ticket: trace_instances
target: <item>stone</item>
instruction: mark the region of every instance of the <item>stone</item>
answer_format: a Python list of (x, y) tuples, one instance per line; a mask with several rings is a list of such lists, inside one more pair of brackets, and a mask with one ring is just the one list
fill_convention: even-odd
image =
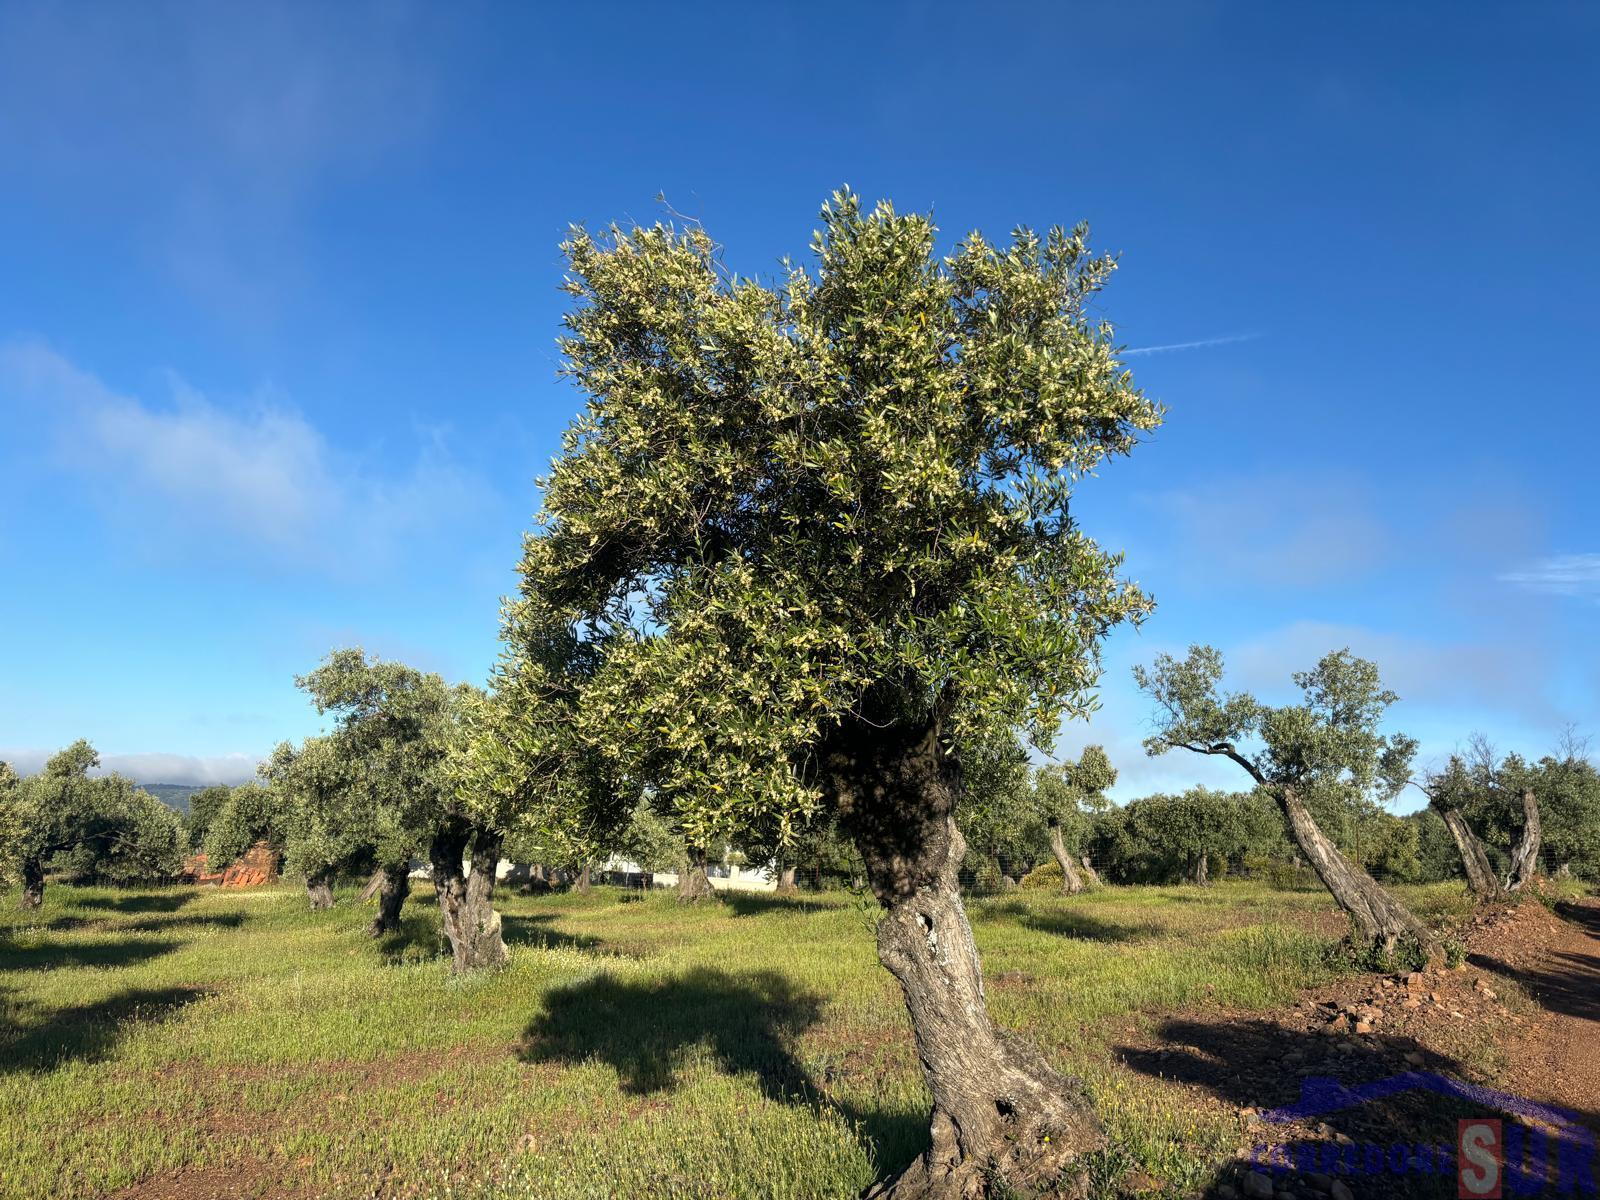
[(1359, 1035), (1370, 1034), (1374, 1031), (1374, 1025), (1369, 1020), (1359, 1020), (1354, 1025), (1353, 1032)]
[(1425, 985), (1425, 979), (1421, 972), (1412, 972), (1404, 977), (1404, 981), (1405, 985), (1408, 990), (1417, 991), (1422, 990)]
[(1401, 1007), (1408, 1010), (1415, 1010), (1421, 1007), (1422, 1002), (1414, 997), (1410, 997), (1402, 1003)]
[(1330, 1195), (1333, 1200), (1354, 1200), (1354, 1196), (1350, 1188), (1341, 1180), (1334, 1180), (1330, 1190)]
[(1318, 1172), (1310, 1172), (1307, 1176), (1307, 1180), (1312, 1188), (1319, 1193), (1326, 1194), (1330, 1191), (1333, 1181), (1331, 1176)]
[(1257, 1171), (1249, 1171), (1243, 1178), (1243, 1195), (1254, 1200), (1272, 1200), (1275, 1190), (1269, 1177), (1261, 1172)]
[(1238, 1200), (1239, 1193), (1237, 1189), (1229, 1184), (1221, 1184), (1215, 1190), (1215, 1195), (1218, 1200)]
[(1406, 1053), (1405, 1060), (1408, 1064), (1415, 1066), (1422, 1066), (1425, 1061), (1425, 1056), (1420, 1052), (1414, 1050)]

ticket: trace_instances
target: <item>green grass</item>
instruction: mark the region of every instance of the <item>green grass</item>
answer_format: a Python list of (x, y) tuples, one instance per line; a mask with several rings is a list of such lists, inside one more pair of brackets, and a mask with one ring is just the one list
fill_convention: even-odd
[[(844, 1197), (910, 1160), (924, 1145), (927, 1103), (896, 984), (875, 962), (869, 908), (846, 894), (781, 901), (751, 896), (682, 910), (667, 895), (636, 899), (611, 890), (543, 898), (501, 897), (513, 959), (503, 972), (452, 980), (427, 892), (407, 903), (404, 933), (375, 944), (361, 933), (372, 912), (345, 890), (333, 911), (310, 913), (299, 889), (120, 891), (52, 886), (38, 912), (0, 912), (0, 1199), (104, 1196), (145, 1179), (191, 1173), (225, 1195), (524, 1197)], [(1325, 895), (1224, 883), (1212, 888), (1111, 888), (1070, 899), (1030, 891), (971, 905), (995, 1019), (1032, 1037), (1087, 1084), (1114, 1144), (1110, 1158), (1138, 1170), (1155, 1194), (1189, 1195), (1238, 1144), (1238, 1123), (1223, 1106), (1198, 1110), (1190, 1093), (1114, 1061), (1116, 1040), (1178, 1009), (1270, 1009), (1340, 969), (1329, 949), (1343, 927)], [(1462, 910), (1457, 887), (1407, 890), (1407, 899), (1429, 915)]]

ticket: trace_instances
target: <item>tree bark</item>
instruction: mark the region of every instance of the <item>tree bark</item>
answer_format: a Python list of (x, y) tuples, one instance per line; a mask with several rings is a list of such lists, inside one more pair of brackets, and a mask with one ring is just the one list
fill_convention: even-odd
[(409, 863), (401, 865), (387, 867), (382, 870), (377, 894), (379, 909), (368, 930), (370, 936), (376, 938), (400, 928), (401, 911), (410, 891)]
[(1273, 789), (1297, 845), (1341, 908), (1354, 920), (1363, 938), (1371, 945), (1381, 945), (1385, 951), (1392, 951), (1402, 938), (1413, 938), (1430, 958), (1436, 955), (1437, 947), (1433, 937), (1415, 916), (1337, 849), (1316, 824), (1293, 787), (1280, 785)]
[(791, 894), (797, 892), (796, 869), (793, 865), (788, 865), (781, 868), (776, 888), (776, 892), (780, 894)]
[(578, 869), (574, 886), (576, 891), (583, 893), (589, 892), (591, 885), (591, 871), (589, 862), (583, 862)]
[(711, 897), (715, 894), (707, 872), (707, 856), (703, 848), (689, 847), (689, 860), (679, 874), (677, 897), (678, 903), (694, 903)]
[(381, 867), (370, 876), (368, 881), (357, 896), (357, 902), (363, 904), (369, 902), (378, 892), (384, 882), (385, 872)]
[(1101, 886), (1102, 882), (1101, 878), (1092, 865), (1088, 855), (1082, 855), (1079, 860), (1086, 884), (1091, 887)]
[(42, 903), (45, 887), (45, 874), (43, 862), (36, 858), (28, 858), (22, 862), (22, 888), (18, 904), (19, 909), (30, 910), (38, 908)]
[(1494, 900), (1502, 895), (1503, 891), (1481, 843), (1458, 808), (1435, 806), (1456, 843), (1471, 894), (1479, 900)]
[(1511, 868), (1506, 881), (1506, 891), (1517, 891), (1531, 880), (1536, 873), (1542, 837), (1542, 827), (1539, 807), (1533, 789), (1524, 788), (1521, 795), (1525, 826), (1512, 854)]
[[(502, 935), (500, 917), (493, 906), (493, 895), (503, 838), (500, 834), (475, 828), (462, 819), (448, 820), (430, 842), (430, 858), (443, 931), (452, 949), (452, 973), (502, 966), (508, 958)], [(470, 849), (470, 870), (462, 867)]]
[(332, 888), (333, 871), (325, 869), (306, 876), (306, 888), (310, 907), (314, 912), (331, 908), (334, 903)]
[(1056, 1188), (1054, 1196), (1083, 1197), (1089, 1183), (1075, 1160), (1102, 1143), (1103, 1136), (1078, 1082), (1056, 1072), (1036, 1049), (1017, 1036), (994, 1026), (987, 1011), (979, 959), (957, 885), (966, 847), (952, 817), (960, 788), (959, 766), (944, 753), (937, 722), (919, 728), (863, 726), (838, 732), (825, 749), (823, 764), (842, 819), (866, 863), (869, 881), (883, 911), (877, 934), (880, 961), (900, 983), (913, 1025), (919, 1060), (933, 1100), (930, 1147), (900, 1178), (878, 1184), (868, 1195), (895, 1199), (1025, 1194)]
[(1190, 881), (1197, 886), (1210, 887), (1208, 853), (1202, 852), (1193, 863), (1190, 875)]
[(1085, 890), (1085, 883), (1071, 856), (1066, 849), (1059, 821), (1053, 818), (1048, 823), (1050, 845), (1054, 856), (1061, 868), (1063, 879), (1062, 892), (1067, 895), (1075, 895)]

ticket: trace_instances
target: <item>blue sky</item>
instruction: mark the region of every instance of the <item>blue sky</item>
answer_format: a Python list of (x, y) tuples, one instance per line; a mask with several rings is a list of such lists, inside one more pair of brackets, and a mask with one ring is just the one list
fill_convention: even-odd
[(533, 484), (581, 399), (556, 378), (561, 236), (568, 222), (653, 221), (657, 192), (708, 227), (747, 274), (804, 253), (820, 202), (838, 185), (934, 213), (946, 235), (1090, 220), (1097, 245), (1123, 256), (1105, 303), (1142, 385), (1172, 410), (1159, 435), (1081, 489), (1079, 516), (1160, 602), (1145, 630), (1112, 640), (1101, 716), (1063, 732), (1061, 751), (1103, 740), (1125, 773), (1118, 794), (1233, 779), (1220, 763), (1142, 759), (1145, 710), (1128, 683), (1129, 664), (1200, 639), (1224, 648), (1236, 682), (1278, 697), (1291, 671), (1344, 644), (1376, 658), (1403, 699), (1393, 716), (1435, 758), (1480, 728), (1505, 748), (1544, 751), (1567, 721), (1600, 733), (1600, 505), (1592, 484), (1600, 428), (1593, 402), (1600, 315), (1598, 9), (1549, 5), (659, 6), (66, 5), (0, 2), (0, 752), (25, 766), (78, 735), (145, 781), (240, 779), (273, 743), (317, 728), (291, 677), (349, 642), (478, 682), (496, 653), (497, 606), (537, 499)]

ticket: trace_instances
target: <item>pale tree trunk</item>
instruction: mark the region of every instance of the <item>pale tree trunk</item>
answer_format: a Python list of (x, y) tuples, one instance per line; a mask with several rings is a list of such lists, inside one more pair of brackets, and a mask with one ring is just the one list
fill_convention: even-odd
[(583, 893), (589, 892), (591, 885), (591, 871), (589, 863), (583, 862), (577, 872), (574, 886), (576, 891)]
[(712, 897), (714, 893), (707, 871), (707, 855), (703, 848), (689, 847), (688, 852), (689, 856), (688, 861), (680, 872), (677, 889), (677, 899), (679, 903), (693, 903)]
[(45, 874), (43, 862), (36, 858), (27, 858), (22, 864), (22, 888), (17, 907), (24, 910), (37, 909), (42, 903), (45, 887)]
[(1460, 811), (1454, 807), (1438, 807), (1437, 809), (1449, 830), (1458, 849), (1471, 894), (1479, 900), (1495, 900), (1503, 894), (1483, 846)]
[(1198, 886), (1205, 887), (1210, 887), (1209, 868), (1209, 858), (1207, 853), (1202, 852), (1192, 864), (1190, 875), (1190, 882)]
[(1063, 878), (1062, 890), (1064, 894), (1075, 895), (1085, 890), (1085, 883), (1070, 854), (1066, 850), (1060, 825), (1057, 820), (1051, 819), (1048, 824), (1049, 838), (1052, 852), (1061, 869)]
[(1087, 1174), (1073, 1166), (1080, 1155), (1101, 1145), (1104, 1137), (1078, 1082), (1058, 1073), (1032, 1045), (993, 1024), (986, 1008), (980, 964), (957, 884), (966, 846), (952, 818), (960, 787), (959, 767), (944, 752), (936, 723), (918, 729), (865, 727), (839, 732), (822, 760), (842, 818), (866, 864), (869, 880), (883, 911), (877, 938), (880, 961), (900, 983), (912, 1022), (920, 1065), (933, 1099), (930, 1148), (897, 1179), (879, 1184), (868, 1195), (907, 1198), (1027, 1194), (1058, 1187), (1051, 1195), (1078, 1198), (1087, 1194)]
[(329, 869), (321, 869), (306, 876), (306, 888), (310, 908), (314, 911), (321, 911), (331, 908), (334, 903), (332, 888), (333, 871)]
[(1103, 882), (1097, 872), (1092, 865), (1088, 855), (1081, 855), (1079, 861), (1081, 865), (1085, 881), (1088, 886), (1095, 887), (1100, 886)]
[[(461, 819), (450, 819), (441, 827), (430, 843), (430, 859), (443, 932), (451, 948), (453, 973), (502, 966), (508, 958), (501, 931), (501, 919), (492, 902), (503, 838), (500, 834), (473, 827)], [(470, 871), (462, 868), (470, 846)]]
[(357, 897), (357, 903), (364, 904), (369, 902), (378, 892), (384, 882), (385, 871), (381, 868), (373, 872)]
[(1286, 818), (1295, 842), (1339, 905), (1355, 922), (1364, 940), (1390, 951), (1404, 938), (1413, 938), (1430, 958), (1438, 951), (1433, 937), (1415, 916), (1344, 855), (1321, 831), (1292, 786), (1280, 785), (1273, 789)]
[(1542, 829), (1539, 807), (1533, 789), (1523, 788), (1521, 796), (1524, 818), (1523, 831), (1514, 849), (1506, 885), (1508, 891), (1517, 891), (1530, 881), (1536, 874), (1542, 836)]
[(410, 891), (409, 863), (401, 865), (386, 867), (381, 872), (377, 892), (379, 910), (368, 930), (370, 936), (375, 938), (399, 929), (401, 912)]
[(792, 864), (781, 868), (775, 891), (780, 894), (791, 894), (797, 892), (796, 869)]

